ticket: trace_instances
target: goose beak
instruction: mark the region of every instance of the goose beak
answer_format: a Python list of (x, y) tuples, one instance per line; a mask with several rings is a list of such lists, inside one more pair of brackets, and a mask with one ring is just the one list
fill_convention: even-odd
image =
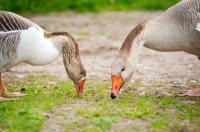
[(77, 92), (79, 95), (83, 93), (84, 83), (86, 79), (87, 78), (85, 78), (81, 79), (78, 83), (75, 83), (76, 88)]
[(120, 77), (119, 75), (113, 74), (111, 76), (112, 82), (111, 97), (113, 99), (115, 99), (117, 96), (119, 92), (119, 91), (124, 83)]

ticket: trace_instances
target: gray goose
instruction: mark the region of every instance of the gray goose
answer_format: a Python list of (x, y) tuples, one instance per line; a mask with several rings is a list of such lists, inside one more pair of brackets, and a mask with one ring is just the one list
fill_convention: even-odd
[[(80, 58), (79, 50), (78, 45), (74, 38), (70, 34), (66, 32), (48, 32), (44, 30), (36, 24), (27, 19), (20, 16), (12, 12), (0, 11), (0, 95), (17, 96), (21, 96), (25, 95), (18, 92), (8, 92), (3, 83), (1, 79), (1, 73), (6, 71), (16, 65), (20, 63), (27, 63), (31, 65), (39, 66), (47, 64), (57, 59), (60, 54), (63, 54), (63, 60), (64, 66), (69, 77), (74, 83), (76, 87), (78, 94), (81, 94), (83, 91), (84, 83), (86, 79), (86, 72)], [(0, 97), (0, 101), (13, 100), (16, 98), (6, 98)]]
[[(166, 52), (175, 51), (183, 51), (192, 54), (196, 56), (200, 59), (200, 23), (200, 13), (199, 15), (200, 9), (200, 0), (182, 0), (182, 1), (173, 6), (166, 11), (161, 15), (154, 19), (140, 24), (133, 29), (127, 36), (119, 49), (118, 53), (113, 62), (111, 66), (111, 76), (112, 82), (111, 97), (112, 99), (116, 98), (119, 93), (120, 88), (130, 82), (132, 74), (134, 73), (138, 62), (139, 57), (139, 53), (142, 46), (158, 51)], [(200, 96), (200, 88), (199, 88), (188, 92), (182, 95)]]

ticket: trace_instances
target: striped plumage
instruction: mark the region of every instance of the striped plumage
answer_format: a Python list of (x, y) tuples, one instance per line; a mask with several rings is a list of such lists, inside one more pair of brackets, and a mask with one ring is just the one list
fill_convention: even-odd
[[(200, 58), (200, 27), (198, 23), (200, 23), (200, 0), (183, 0), (166, 11), (160, 16), (154, 19), (140, 24), (133, 29), (127, 36), (120, 48), (118, 54), (114, 60), (111, 67), (111, 73), (112, 83), (111, 98), (116, 98), (118, 94), (121, 87), (129, 83), (137, 65), (139, 57), (139, 53), (142, 46), (155, 50), (160, 51), (166, 52), (171, 51), (184, 51), (188, 53), (192, 54)], [(185, 95), (200, 96), (200, 88), (193, 91), (183, 94)]]
[(22, 30), (28, 29), (28, 28), (33, 26), (38, 27), (37, 25), (29, 20), (18, 15), (11, 12), (1, 11), (0, 12), (0, 31), (9, 32), (7, 31)]
[[(44, 30), (36, 24), (27, 19), (20, 16), (11, 12), (0, 11), (0, 94), (6, 94), (12, 96), (21, 96), (24, 94), (16, 93), (11, 93), (7, 91), (1, 79), (1, 73), (6, 71), (16, 65), (20, 63), (27, 63), (33, 65), (44, 65), (49, 63), (55, 60), (61, 54), (63, 54), (63, 62), (67, 73), (69, 77), (75, 84), (78, 93), (81, 94), (83, 91), (83, 87), (86, 75), (86, 72), (80, 58), (79, 52), (78, 45), (74, 38), (66, 32), (48, 32)], [(10, 100), (0, 97), (0, 101), (5, 100)]]

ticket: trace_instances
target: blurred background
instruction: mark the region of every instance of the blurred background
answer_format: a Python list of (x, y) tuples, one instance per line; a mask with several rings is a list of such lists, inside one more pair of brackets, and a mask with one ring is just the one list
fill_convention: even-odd
[(124, 10), (128, 11), (135, 10), (164, 10), (171, 6), (180, 1), (181, 0), (0, 0), (0, 10), (4, 10), (11, 11), (17, 13), (23, 14), (24, 13), (45, 13), (57, 11), (64, 11), (71, 10), (77, 12), (90, 12), (111, 11), (120, 11)]

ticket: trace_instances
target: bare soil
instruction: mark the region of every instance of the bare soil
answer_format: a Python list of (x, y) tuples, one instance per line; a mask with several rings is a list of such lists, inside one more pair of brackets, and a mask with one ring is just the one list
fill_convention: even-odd
[[(138, 24), (147, 20), (152, 19), (160, 15), (164, 11), (142, 12), (135, 11), (133, 12), (110, 12), (77, 14), (72, 12), (54, 13), (45, 15), (41, 14), (26, 17), (39, 25), (47, 31), (67, 31), (78, 41), (82, 61), (86, 69), (88, 78), (104, 81), (110, 81), (110, 66), (117, 53), (119, 47), (129, 32)], [(200, 79), (200, 61), (196, 56), (183, 52), (158, 52), (146, 48), (142, 48), (137, 70), (132, 77), (132, 81), (138, 80), (142, 80), (142, 87), (138, 88), (138, 94), (150, 94), (154, 91), (152, 95), (158, 90), (162, 94), (172, 95), (184, 92), (189, 89), (193, 89), (195, 87), (190, 87), (185, 84), (191, 83), (198, 84)], [(4, 76), (13, 74), (17, 77), (24, 77), (28, 73), (37, 74), (46, 73), (63, 79), (68, 78), (64, 68), (61, 55), (56, 61), (44, 66), (32, 66), (25, 64), (21, 64), (12, 68), (12, 72), (5, 73)], [(56, 118), (50, 118), (44, 127), (44, 131), (62, 131), (62, 126), (58, 123), (56, 123)], [(166, 83), (172, 87), (170, 89), (165, 88), (161, 89), (161, 87), (153, 87), (154, 82)], [(73, 108), (66, 108), (65, 111), (71, 112), (73, 117)], [(121, 92), (125, 92), (128, 90), (124, 88)], [(144, 89), (147, 87), (145, 86), (152, 87), (151, 89)], [(83, 106), (88, 103), (81, 102)], [(46, 127), (52, 125), (50, 124), (54, 124), (54, 127)], [(172, 88), (176, 92), (172, 94)], [(140, 123), (146, 125), (141, 121), (137, 121)]]

